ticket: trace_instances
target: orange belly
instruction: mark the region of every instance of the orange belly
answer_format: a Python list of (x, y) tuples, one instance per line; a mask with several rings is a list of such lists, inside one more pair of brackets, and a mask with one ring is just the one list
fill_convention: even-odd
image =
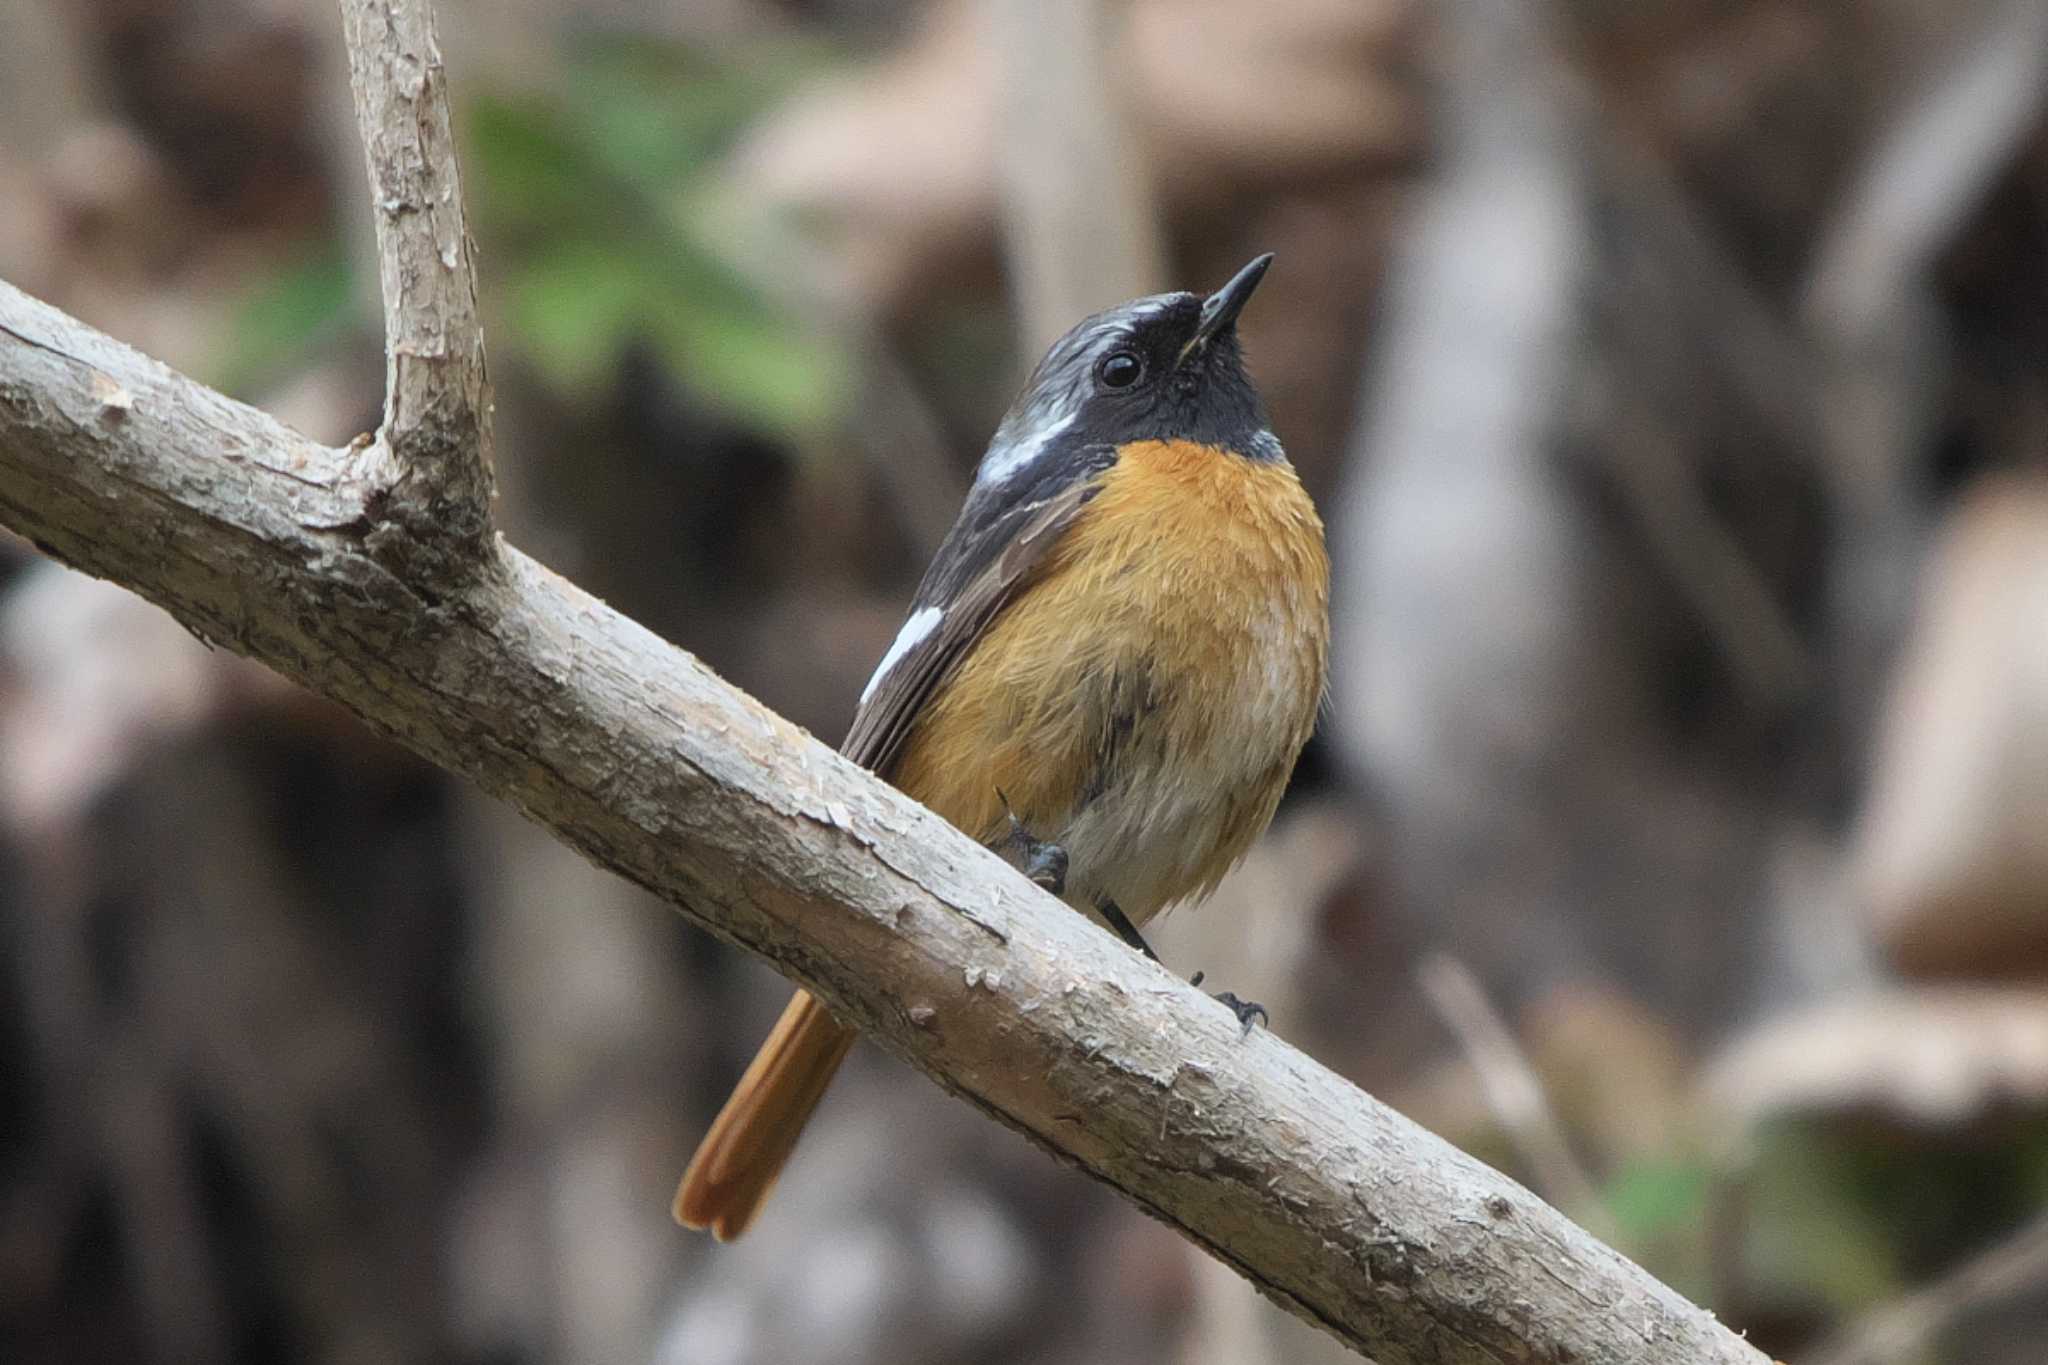
[(1289, 465), (1255, 461), (1190, 442), (1143, 442), (1125, 446), (1094, 499), (924, 708), (889, 776), (897, 785), (979, 839), (990, 843), (1005, 831), (1004, 796), (1034, 836), (1063, 844), (1071, 857), (1066, 899), (1083, 909), (1111, 899), (1137, 924), (1184, 897), (1206, 894), (1267, 826), (1316, 717), (1327, 666), (1328, 565), (1320, 519)]

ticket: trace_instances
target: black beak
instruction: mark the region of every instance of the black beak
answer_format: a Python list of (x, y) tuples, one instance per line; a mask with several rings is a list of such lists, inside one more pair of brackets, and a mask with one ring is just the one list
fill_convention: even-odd
[(1224, 286), (1205, 300), (1200, 321), (1194, 334), (1181, 353), (1181, 361), (1205, 347), (1209, 342), (1231, 329), (1275, 257), (1270, 252), (1259, 255), (1247, 264)]

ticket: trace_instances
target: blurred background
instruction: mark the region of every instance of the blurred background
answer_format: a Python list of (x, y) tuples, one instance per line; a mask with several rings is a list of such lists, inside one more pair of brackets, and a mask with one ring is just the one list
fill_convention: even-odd
[[(1042, 343), (1090, 309), (1160, 287), (1212, 288), (1257, 250), (1280, 256), (1243, 329), (1277, 429), (1330, 520), (1339, 585), (1333, 702), (1272, 834), (1204, 912), (1175, 915), (1156, 940), (1168, 961), (1268, 1004), (1276, 1031), (1530, 1185), (1788, 1362), (2041, 1365), (2048, 1312), (2048, 3), (1999, 0), (441, 0), (498, 404), (500, 514), (510, 538), (834, 742), (993, 426)], [(0, 540), (0, 1354), (12, 1362), (1082, 1362), (1284, 1365), (1340, 1356), (1175, 1237), (869, 1048), (858, 1052), (758, 1227), (729, 1249), (680, 1233), (666, 1215), (675, 1175), (786, 995), (784, 983), (330, 707), (190, 637), (151, 607)], [(332, 443), (375, 426), (382, 373), (364, 174), (330, 0), (20, 0), (0, 7), (0, 277)]]

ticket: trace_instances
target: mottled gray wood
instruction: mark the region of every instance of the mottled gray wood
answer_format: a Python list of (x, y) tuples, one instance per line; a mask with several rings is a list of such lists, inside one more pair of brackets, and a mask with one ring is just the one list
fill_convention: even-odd
[[(372, 451), (394, 461), (433, 495), (408, 499), (410, 508), (440, 521), (448, 534), (431, 538), (465, 552), (490, 534), (489, 499), (491, 488), (490, 397), (478, 311), (473, 246), (467, 233), (459, 166), (432, 6), (424, 0), (342, 0), (341, 7), (359, 135), (365, 149), (387, 343), (386, 408)], [(480, 560), (469, 553), (428, 570), (444, 574)]]
[(1757, 1362), (1763, 1358), (1696, 1308), (1516, 1185), (1400, 1117), (1268, 1032), (1241, 1039), (1231, 1013), (1035, 890), (992, 855), (651, 634), (517, 551), (488, 540), (472, 568), (443, 582), (417, 577), (419, 566), (447, 560), (413, 482), (368, 448), (327, 449), (0, 284), (0, 519), (59, 559), (142, 592), (206, 639), (257, 658), (352, 709), (377, 729), (505, 799), (591, 858), (665, 897), (694, 922), (762, 956), (949, 1089), (1112, 1185), (1240, 1270), (1266, 1293), (1387, 1365), (1427, 1362)]
[(762, 956), (949, 1090), (1109, 1184), (1234, 1267), (1276, 1301), (1386, 1365), (1541, 1362), (1755, 1364), (1764, 1358), (1695, 1307), (1509, 1180), (1439, 1141), (1264, 1030), (1243, 1038), (1231, 1012), (1036, 890), (985, 849), (713, 675), (700, 664), (496, 538), (488, 513), (488, 398), (440, 70), (425, 5), (396, 0), (344, 0), (375, 195), (392, 354), (386, 425), (377, 438), (330, 450), (0, 283), (0, 520), (60, 560), (143, 593), (205, 639), (258, 659), (353, 710), (377, 730), (501, 797), (591, 859), (664, 897), (694, 923)]

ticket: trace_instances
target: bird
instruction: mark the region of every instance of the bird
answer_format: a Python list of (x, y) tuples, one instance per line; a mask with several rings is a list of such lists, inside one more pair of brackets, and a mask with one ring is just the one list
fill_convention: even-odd
[[(1212, 295), (1177, 292), (1138, 298), (1083, 319), (1049, 348), (988, 443), (960, 512), (925, 573), (900, 630), (863, 689), (841, 752), (1004, 856), (1040, 885), (1151, 956), (1140, 929), (1169, 905), (1204, 898), (1269, 825), (1321, 708), (1327, 682), (1329, 565), (1321, 519), (1285, 454), (1246, 367), (1236, 323), (1274, 257), (1254, 258)], [(751, 1225), (857, 1034), (799, 989), (703, 1139), (678, 1187), (672, 1212), (679, 1223), (731, 1241)], [(1262, 1008), (1221, 995), (1250, 1029)]]

